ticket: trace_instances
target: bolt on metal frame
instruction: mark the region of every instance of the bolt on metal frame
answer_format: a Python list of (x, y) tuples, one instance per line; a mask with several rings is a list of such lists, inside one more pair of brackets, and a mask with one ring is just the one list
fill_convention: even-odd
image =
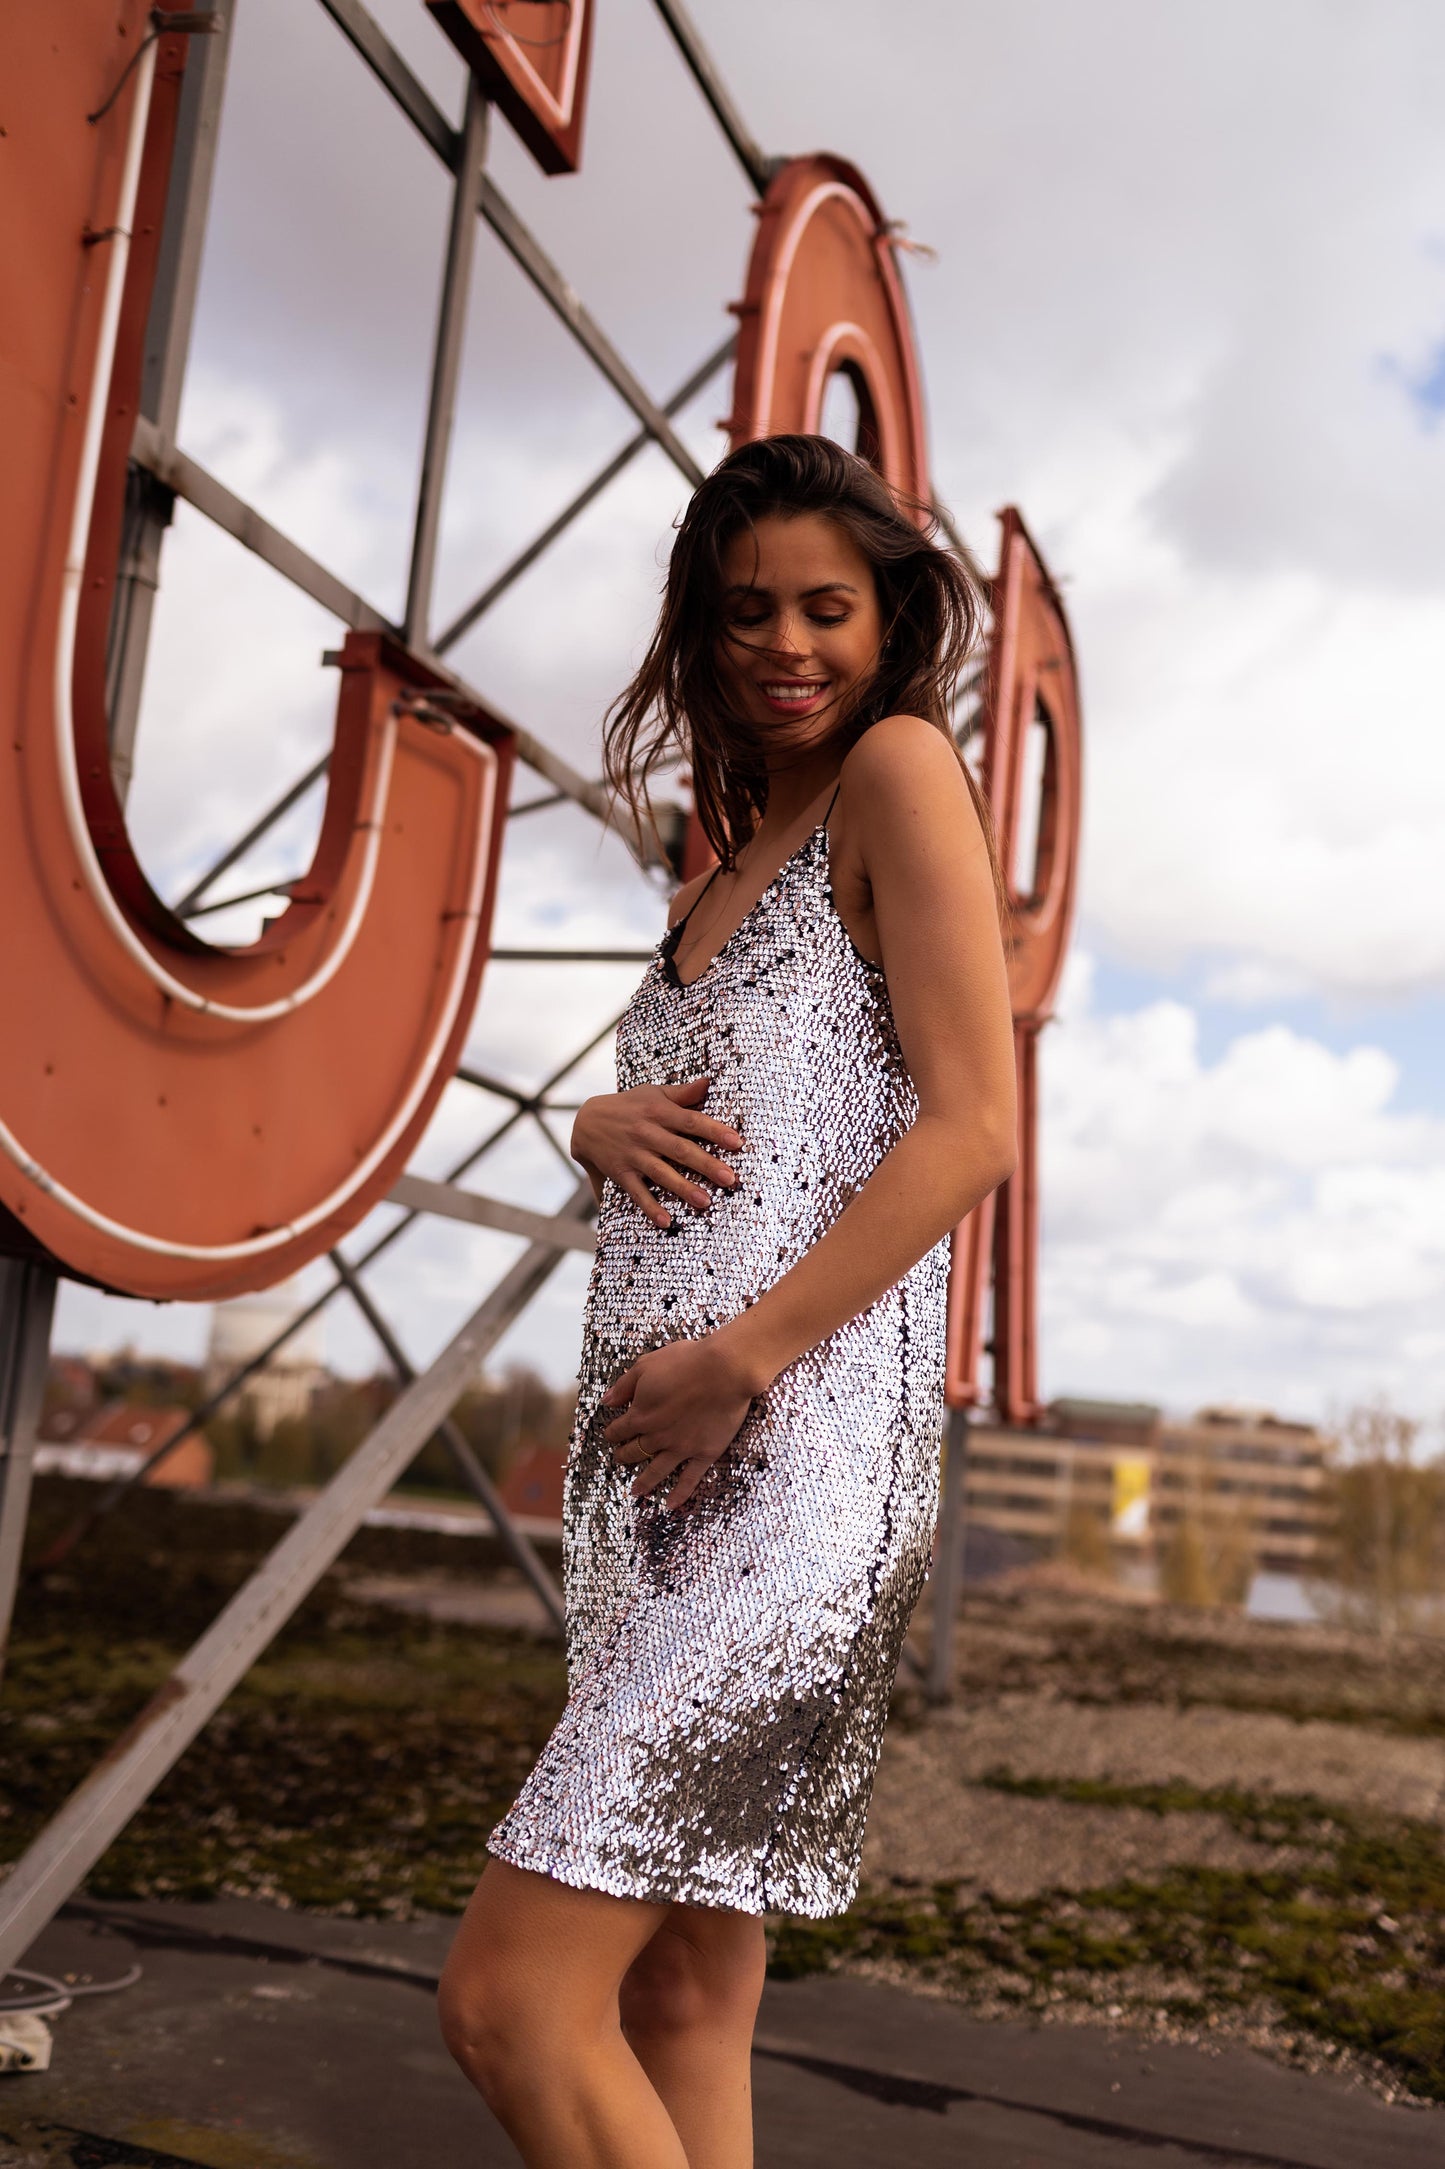
[[(109, 657), (113, 758), (123, 793), (129, 778), (161, 544), (179, 496), (350, 627), (386, 629), (435, 666), (647, 444), (656, 442), (693, 487), (703, 475), (671, 421), (733, 355), (732, 334), (661, 405), (654, 401), (484, 170), (489, 106), (469, 75), (461, 126), (453, 128), (360, 0), (319, 0), (376, 78), (454, 176), (403, 626), (398, 627), (174, 443), (235, 5), (227, 0), (226, 20), (188, 66), (164, 248), (152, 312)], [(616, 1028), (615, 1016), (529, 1095), (463, 1064), (456, 1079), (513, 1102), (511, 1112), (437, 1184), (408, 1174), (388, 1194), (403, 1216), (356, 1260), (332, 1250), (333, 1282), (241, 1367), (130, 1477), (109, 1487), (39, 1562), (58, 1561), (344, 1288), (362, 1312), (403, 1386), (397, 1401), (228, 1604), (126, 1733), (41, 1832), (0, 1889), (0, 1966), (14, 1962), (76, 1887), (432, 1435), (440, 1436), (554, 1624), (563, 1620), (559, 1592), (452, 1420), (451, 1410), (492, 1349), (571, 1249), (590, 1249), (591, 1186), (578, 1183), (559, 1213), (542, 1215), (460, 1187), (461, 1179), (526, 1117), (576, 1174), (546, 1119), (556, 1089)], [(546, 528), (434, 639), (428, 630), (436, 550), (469, 292), (472, 220), (480, 215), (638, 420), (638, 430)], [(360, 1275), (426, 1212), (531, 1238), (524, 1251), (438, 1357), (418, 1376)], [(0, 1264), (0, 1654), (18, 1565), (57, 1275), (47, 1267)], [(520, 726), (514, 726), (519, 756), (551, 789), (510, 809), (512, 818), (566, 800), (621, 828), (643, 869), (668, 864), (660, 837), (628, 831), (597, 785)], [(776, 168), (746, 129), (683, 5), (656, 0), (659, 13), (732, 150), (759, 194)], [(206, 902), (208, 890), (323, 778), (327, 761), (315, 762), (189, 889), (175, 908), (190, 919), (243, 898)], [(512, 948), (492, 951), (496, 962), (637, 961), (649, 951)], [(952, 544), (968, 555), (943, 507), (935, 508)], [(952, 1424), (947, 1458), (961, 1499)]]

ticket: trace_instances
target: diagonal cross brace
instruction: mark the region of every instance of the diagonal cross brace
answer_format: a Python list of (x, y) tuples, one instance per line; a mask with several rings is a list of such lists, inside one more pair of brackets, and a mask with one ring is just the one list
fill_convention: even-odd
[[(530, 1541), (517, 1525), (498, 1488), (452, 1416), (444, 1419), (437, 1434), (451, 1455), (457, 1471), (490, 1517), (497, 1536), (536, 1594), (552, 1626), (565, 1634), (565, 1613), (562, 1595)], [(342, 1253), (332, 1250), (332, 1262), (404, 1385), (412, 1384), (417, 1376), (389, 1324)]]
[[(372, 1507), (381, 1500), (441, 1423), (501, 1336), (565, 1255), (552, 1244), (531, 1245), (424, 1373), (409, 1385), (357, 1450), (244, 1584), (148, 1704), (34, 1840), (0, 1889), (0, 1970), (17, 1962), (338, 1556)], [(566, 1209), (579, 1220), (595, 1208), (590, 1184), (580, 1183)]]

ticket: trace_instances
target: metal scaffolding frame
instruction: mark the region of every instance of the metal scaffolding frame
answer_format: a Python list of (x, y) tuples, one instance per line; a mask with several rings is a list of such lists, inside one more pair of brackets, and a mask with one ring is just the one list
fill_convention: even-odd
[[(151, 310), (108, 658), (113, 763), (122, 800), (130, 779), (147, 641), (165, 531), (180, 497), (350, 628), (387, 630), (471, 698), (477, 697), (442, 659), (649, 443), (659, 446), (693, 487), (703, 476), (672, 420), (733, 356), (734, 333), (661, 403), (655, 401), (486, 172), (489, 103), (470, 74), (460, 122), (452, 126), (360, 0), (319, 0), (374, 77), (453, 176), (403, 623), (400, 627), (183, 451), (174, 440), (197, 287), (235, 0), (228, 0), (215, 35), (198, 41), (186, 72), (163, 246)], [(570, 1251), (591, 1252), (592, 1191), (578, 1183), (559, 1213), (538, 1213), (462, 1187), (462, 1178), (523, 1122), (533, 1123), (575, 1178), (576, 1170), (547, 1120), (568, 1077), (616, 1028), (615, 1016), (529, 1094), (463, 1063), (456, 1079), (511, 1103), (509, 1112), (438, 1181), (404, 1174), (387, 1196), (402, 1215), (356, 1259), (331, 1251), (332, 1282), (268, 1343), (229, 1376), (135, 1474), (105, 1489), (37, 1563), (51, 1567), (343, 1290), (351, 1297), (401, 1383), (398, 1399), (232, 1599), (132, 1725), (41, 1832), (0, 1889), (0, 1967), (17, 1961), (430, 1438), (439, 1437), (555, 1628), (563, 1622), (558, 1588), (457, 1428), (450, 1411), (497, 1342)], [(639, 427), (563, 509), (443, 630), (431, 632), (432, 585), (468, 306), (475, 219), (482, 219), (634, 416)], [(424, 1214), (437, 1214), (523, 1238), (527, 1246), (437, 1358), (418, 1376), (361, 1275)], [(46, 1266), (0, 1260), (0, 1659), (18, 1567), (57, 1275)], [(567, 801), (621, 830), (643, 870), (677, 863), (682, 809), (661, 808), (658, 835), (628, 829), (595, 783), (525, 729), (513, 724), (520, 759), (544, 780), (544, 794), (511, 806), (509, 819)], [(660, 17), (742, 169), (759, 195), (781, 162), (763, 155), (679, 0), (655, 0)], [(288, 889), (285, 881), (216, 900), (210, 892), (325, 776), (325, 757), (300, 776), (174, 905), (187, 920)], [(637, 962), (650, 953), (610, 948), (495, 948), (494, 962)], [(941, 1644), (951, 1617), (957, 1511), (945, 1513), (948, 1601), (932, 1685), (947, 1690)], [(949, 1426), (947, 1503), (961, 1500), (962, 1422)], [(959, 738), (967, 737), (977, 677), (961, 693)], [(964, 548), (944, 509), (935, 508), (952, 543)]]

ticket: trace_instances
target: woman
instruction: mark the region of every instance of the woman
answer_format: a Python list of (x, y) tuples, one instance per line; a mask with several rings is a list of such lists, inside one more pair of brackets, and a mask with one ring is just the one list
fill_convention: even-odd
[(717, 867), (678, 891), (660, 948), (618, 1030), (619, 1090), (583, 1105), (572, 1142), (601, 1202), (566, 1495), (569, 1703), (516, 1804), (500, 1825), (444, 1973), (440, 2010), (447, 2043), (535, 2169), (739, 2169), (752, 2160), (749, 2047), (764, 1971), (763, 1913), (840, 1913), (855, 1891), (863, 1827), (902, 1638), (929, 1561), (937, 1499), (948, 1233), (1015, 1165), (1014, 1071), (996, 868), (983, 807), (948, 733), (949, 695), (976, 628), (969, 576), (862, 460), (820, 436), (749, 442), (700, 485), (678, 527), (657, 634), (605, 731), (608, 778), (636, 811), (658, 760), (683, 755)]

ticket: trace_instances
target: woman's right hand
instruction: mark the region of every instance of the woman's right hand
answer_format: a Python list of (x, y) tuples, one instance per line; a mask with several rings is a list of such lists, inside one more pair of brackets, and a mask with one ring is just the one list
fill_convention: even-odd
[(576, 1113), (570, 1149), (600, 1191), (600, 1180), (609, 1179), (622, 1189), (655, 1225), (669, 1227), (672, 1213), (652, 1192), (663, 1189), (699, 1211), (711, 1201), (710, 1183), (732, 1189), (739, 1179), (731, 1167), (704, 1148), (709, 1145), (736, 1152), (744, 1140), (732, 1126), (699, 1112), (711, 1081), (705, 1077), (670, 1086), (644, 1086), (588, 1099)]

